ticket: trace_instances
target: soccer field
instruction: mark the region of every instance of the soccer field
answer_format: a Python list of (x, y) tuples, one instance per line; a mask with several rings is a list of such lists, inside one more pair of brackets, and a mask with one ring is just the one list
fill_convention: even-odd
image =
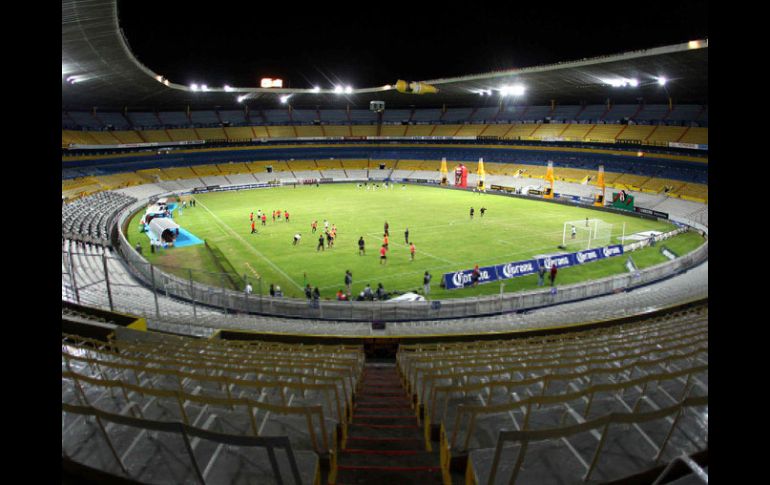
[[(465, 297), (500, 292), (499, 282), (451, 291), (439, 288), (441, 275), (446, 272), (528, 259), (534, 256), (560, 252), (564, 222), (594, 218), (613, 224), (611, 243), (618, 243), (624, 221), (626, 235), (652, 230), (665, 232), (673, 228), (672, 224), (583, 208), (533, 200), (409, 185), (404, 188), (398, 183), (393, 189), (366, 190), (353, 184), (331, 184), (319, 186), (303, 186), (196, 194), (197, 207), (174, 213), (174, 221), (197, 237), (213, 243), (224, 255), (238, 274), (252, 279), (255, 293), (259, 290), (255, 277), (262, 276), (262, 291), (266, 294), (270, 284), (280, 285), (286, 296), (302, 297), (305, 282), (320, 289), (322, 298), (332, 298), (344, 285), (344, 270), (351, 270), (353, 277), (352, 294), (357, 295), (368, 282), (374, 290), (381, 282), (387, 291), (413, 291), (422, 289), (422, 276), (427, 269), (433, 276), (431, 299)], [(190, 273), (174, 268), (192, 268), (195, 279), (214, 285), (222, 284), (221, 278), (203, 273), (220, 269), (204, 245), (168, 249), (149, 255), (149, 237), (139, 232), (139, 217), (133, 217), (128, 232), (130, 244), (142, 243), (144, 256), (164, 269), (185, 276)], [(625, 258), (621, 257), (559, 270), (557, 285), (597, 278), (624, 271)], [(666, 241), (666, 245), (680, 255), (690, 251), (703, 241), (698, 234), (688, 233)], [(666, 260), (655, 247), (631, 254), (640, 269)], [(334, 247), (318, 252), (317, 247), (325, 218), (338, 229)], [(536, 274), (507, 280), (505, 292), (536, 288)], [(390, 239), (387, 264), (380, 264), (379, 250), (386, 220), (389, 224)], [(257, 224), (257, 234), (251, 234), (250, 213), (260, 209), (268, 214), (267, 225)], [(290, 211), (290, 222), (272, 220), (271, 213), (277, 209)], [(416, 248), (415, 260), (411, 261), (404, 235), (405, 228)], [(357, 241), (362, 235), (366, 243), (366, 254), (359, 257)], [(318, 233), (311, 234), (311, 222), (318, 220)], [(298, 245), (292, 245), (295, 232), (303, 237)], [(476, 208), (474, 218), (469, 215), (470, 207)], [(479, 210), (483, 205), (487, 210), (482, 218)], [(567, 247), (571, 251), (585, 248)]]

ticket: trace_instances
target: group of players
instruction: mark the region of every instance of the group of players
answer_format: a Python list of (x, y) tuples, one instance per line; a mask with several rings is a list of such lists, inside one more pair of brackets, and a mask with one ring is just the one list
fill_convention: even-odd
[[(251, 224), (251, 234), (257, 234), (256, 223), (261, 221), (261, 225), (266, 226), (267, 217), (266, 213), (263, 213), (259, 208), (255, 216), (254, 212), (251, 212), (249, 217)], [(272, 213), (273, 222), (275, 222), (283, 217), (286, 223), (290, 221), (290, 215), (288, 210), (280, 211), (282, 210), (274, 210)]]
[[(323, 222), (323, 232), (318, 239), (317, 251), (324, 251), (328, 248), (332, 248), (337, 237), (337, 228), (335, 224), (330, 224), (326, 218)], [(380, 255), (380, 264), (387, 264), (387, 254), (389, 250), (389, 224), (385, 220), (383, 235), (383, 240), (379, 251)], [(257, 234), (256, 223), (261, 221), (262, 226), (266, 225), (267, 215), (259, 209), (256, 214), (252, 212), (249, 217), (251, 224), (251, 234)], [(409, 246), (410, 262), (415, 260), (416, 248), (413, 241), (409, 241), (409, 230), (407, 226), (404, 233), (405, 243)], [(286, 223), (290, 221), (290, 215), (287, 209), (283, 211), (277, 210), (272, 213), (273, 221), (280, 220), (282, 216)], [(362, 235), (358, 239), (359, 256), (365, 256), (365, 241)], [(292, 245), (296, 246), (301, 242), (302, 234), (298, 232), (293, 235)], [(314, 219), (311, 225), (311, 233), (314, 234), (318, 232), (318, 221)]]

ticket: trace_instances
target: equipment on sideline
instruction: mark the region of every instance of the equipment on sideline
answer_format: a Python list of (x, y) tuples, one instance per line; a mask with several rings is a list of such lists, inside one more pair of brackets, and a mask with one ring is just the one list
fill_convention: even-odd
[(553, 199), (554, 195), (554, 182), (553, 165), (553, 161), (548, 161), (547, 171), (545, 178), (546, 181), (550, 182), (550, 188), (546, 188), (545, 192), (542, 197), (548, 199)]
[(479, 191), (485, 191), (485, 174), (484, 167), (483, 158), (479, 158), (477, 174), (478, 178), (477, 187)]

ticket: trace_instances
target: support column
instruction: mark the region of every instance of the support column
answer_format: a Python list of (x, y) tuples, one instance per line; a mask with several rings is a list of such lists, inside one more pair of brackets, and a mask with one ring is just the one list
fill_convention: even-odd
[(103, 267), (104, 271), (104, 275), (109, 303), (110, 311), (114, 311), (113, 299), (112, 298), (107, 265), (106, 253), (103, 253), (102, 256)]
[(150, 269), (151, 281), (154, 299), (156, 311), (156, 317), (160, 319), (158, 298), (154, 272), (154, 266), (150, 264)]

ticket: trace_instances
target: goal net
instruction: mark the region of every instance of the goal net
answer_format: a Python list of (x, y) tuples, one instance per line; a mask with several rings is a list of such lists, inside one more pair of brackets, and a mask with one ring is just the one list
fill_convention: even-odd
[(574, 250), (581, 250), (605, 246), (611, 243), (612, 224), (599, 219), (584, 219), (564, 222), (562, 246)]

